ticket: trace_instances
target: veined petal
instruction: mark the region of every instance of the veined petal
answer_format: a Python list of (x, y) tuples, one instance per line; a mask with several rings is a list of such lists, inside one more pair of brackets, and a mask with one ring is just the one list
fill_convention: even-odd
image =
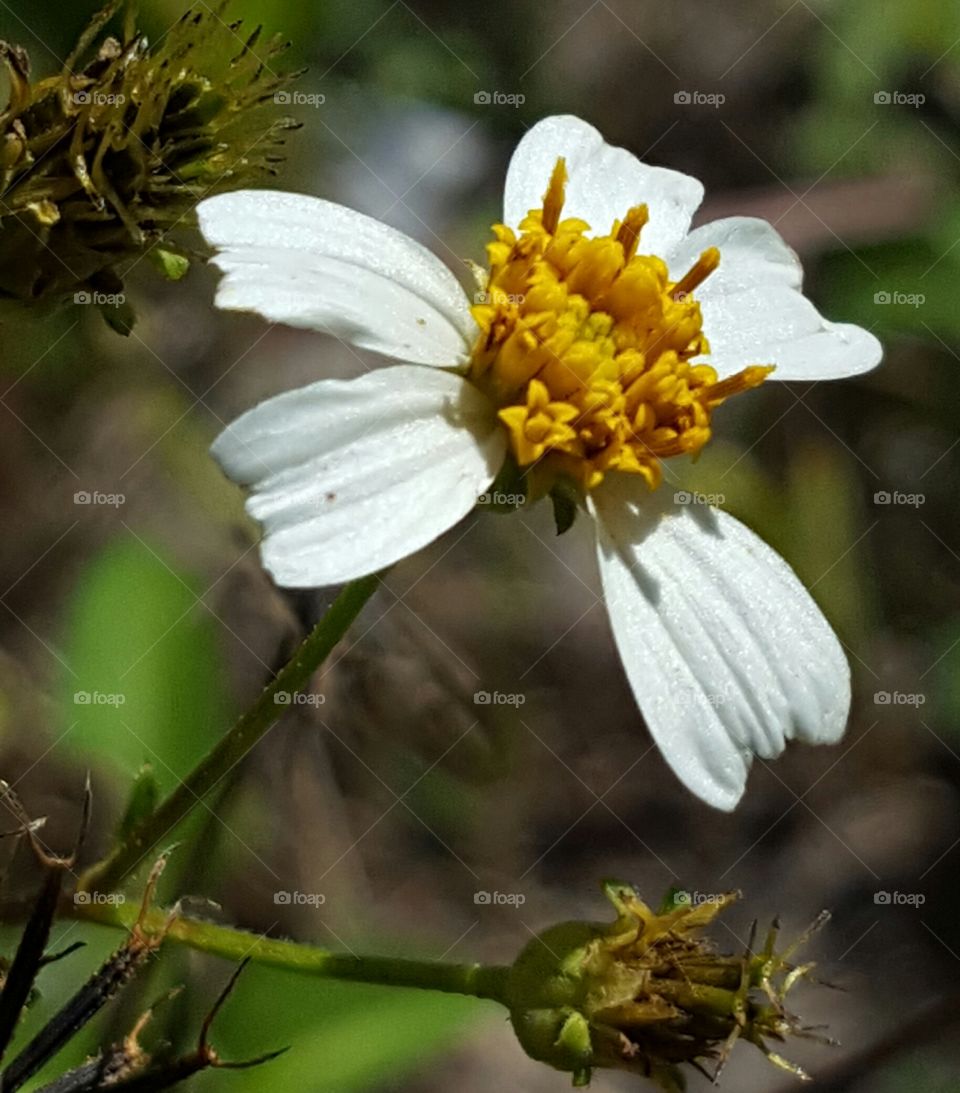
[(642, 230), (640, 253), (663, 255), (683, 238), (704, 195), (701, 182), (680, 172), (646, 165), (625, 149), (609, 145), (594, 127), (574, 116), (562, 115), (545, 118), (527, 132), (515, 149), (508, 168), (504, 200), (504, 223), (515, 228), (531, 209), (539, 208), (558, 157), (565, 157), (568, 179), (562, 216), (581, 218), (589, 223), (595, 234), (606, 234), (631, 206), (647, 204), (650, 220)]
[(850, 672), (836, 636), (810, 596), (786, 562), (744, 526), (724, 512), (703, 506), (677, 505), (669, 495), (651, 494), (642, 482), (612, 473), (590, 499), (598, 524), (599, 559), (604, 592), (614, 634), (631, 687), (656, 743), (678, 777), (691, 791), (716, 808), (732, 810), (742, 795), (753, 756), (776, 757), (789, 739), (834, 743), (844, 732), (850, 705)]
[(469, 299), (453, 274), (435, 255), (399, 231), (341, 205), (308, 196), (275, 191), (240, 191), (211, 197), (198, 205), (199, 224), (206, 240), (218, 250), (214, 262), (224, 273), (215, 303), (223, 309), (254, 311), (270, 321), (331, 333), (359, 347), (413, 363), (451, 367), (465, 362), (479, 330), (469, 312)]
[(348, 381), (328, 380), (272, 398), (238, 418), (219, 436), (211, 449), (227, 475), (253, 490), (246, 507), (264, 526), (263, 561), (278, 584), (291, 587), (316, 587), (340, 583), (381, 569), (427, 545), (468, 513), (493, 479), (504, 458), (505, 439), (490, 402), (473, 386), (455, 374), (412, 366), (394, 366)]
[(769, 223), (756, 218), (737, 217), (716, 221), (696, 229), (671, 251), (667, 258), (672, 279), (679, 280), (709, 246), (720, 249), (720, 265), (696, 290), (711, 351), (704, 359), (723, 377), (737, 372), (749, 364), (776, 364), (772, 380), (815, 380), (840, 378), (868, 371), (880, 362), (883, 350), (875, 337), (858, 326), (829, 322), (801, 292), (802, 269), (798, 258)]

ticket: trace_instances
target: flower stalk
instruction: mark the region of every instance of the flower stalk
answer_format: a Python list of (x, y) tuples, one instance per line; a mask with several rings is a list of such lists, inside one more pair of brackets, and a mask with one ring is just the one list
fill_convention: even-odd
[(125, 836), (107, 858), (88, 869), (81, 877), (78, 887), (80, 891), (111, 892), (137, 867), (160, 841), (165, 839), (214, 787), (226, 773), (245, 757), (288, 707), (286, 702), (277, 700), (280, 694), (291, 695), (303, 689), (355, 620), (380, 583), (380, 575), (374, 574), (346, 586), (285, 666), (277, 674), (250, 708), (164, 800)]
[(510, 968), (476, 963), (463, 964), (387, 956), (332, 952), (315, 946), (287, 940), (268, 938), (201, 920), (179, 916), (171, 921), (167, 912), (153, 909), (142, 914), (130, 903), (80, 902), (71, 909), (76, 917), (106, 925), (131, 928), (138, 919), (144, 932), (165, 931), (165, 937), (206, 953), (236, 961), (248, 959), (257, 964), (320, 978), (328, 978), (400, 988), (417, 988), (464, 995), (506, 1003), (506, 986)]
[(733, 892), (693, 906), (687, 893), (671, 893), (661, 910), (654, 912), (629, 885), (608, 881), (603, 888), (618, 914), (613, 923), (564, 922), (545, 929), (524, 947), (511, 966), (460, 964), (377, 955), (338, 953), (288, 940), (267, 938), (205, 921), (109, 901), (75, 901), (69, 912), (77, 918), (163, 937), (226, 959), (251, 962), (315, 977), (460, 994), (498, 1002), (506, 1008), (520, 1045), (531, 1058), (571, 1074), (575, 1086), (587, 1085), (596, 1067), (623, 1069), (652, 1079), (664, 1093), (681, 1093), (684, 1087), (683, 1065), (702, 1071), (712, 1063), (715, 1082), (738, 1039), (754, 1044), (775, 1065), (804, 1080), (806, 1073), (770, 1048), (793, 1036), (829, 1041), (785, 1009), (786, 995), (815, 965), (793, 963), (793, 954), (828, 917), (824, 914), (792, 946), (777, 948), (779, 924), (774, 923), (760, 947), (755, 948), (753, 935), (740, 955), (721, 954), (701, 933), (736, 896)]

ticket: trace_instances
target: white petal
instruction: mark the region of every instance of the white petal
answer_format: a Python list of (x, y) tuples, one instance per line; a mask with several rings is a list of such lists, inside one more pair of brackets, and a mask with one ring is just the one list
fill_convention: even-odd
[(574, 116), (553, 116), (542, 120), (525, 134), (514, 151), (507, 173), (504, 201), (504, 223), (515, 228), (530, 209), (539, 208), (558, 157), (564, 157), (569, 178), (563, 216), (584, 218), (596, 234), (608, 233), (614, 220), (622, 218), (629, 208), (645, 202), (650, 218), (641, 235), (640, 253), (663, 255), (686, 235), (693, 215), (703, 198), (703, 186), (696, 179), (672, 170), (646, 165), (624, 149), (608, 145), (594, 127)]
[(214, 261), (226, 275), (220, 284), (215, 303), (224, 309), (254, 311), (268, 320), (330, 333), (357, 346), (409, 362), (450, 367), (465, 362), (477, 333), (465, 292), (452, 273), (435, 255), (402, 233), (351, 209), (313, 197), (274, 191), (240, 191), (209, 198), (198, 206), (200, 227), (208, 242), (218, 250)]
[(824, 319), (800, 291), (803, 272), (798, 258), (771, 225), (761, 219), (738, 217), (713, 222), (695, 230), (666, 257), (671, 275), (677, 281), (708, 247), (715, 246), (720, 250), (720, 265), (695, 292), (702, 308), (703, 326), (712, 351), (705, 358), (722, 376), (730, 375), (751, 364), (775, 364), (774, 380), (822, 380), (856, 375), (876, 367), (883, 353), (879, 341), (867, 331), (850, 324), (837, 324)]
[(838, 641), (806, 589), (783, 559), (729, 514), (703, 506), (677, 504), (666, 490), (651, 494), (640, 480), (613, 474), (595, 492), (591, 501), (598, 522), (599, 556), (603, 587), (616, 642), (632, 689), (656, 743), (679, 778), (691, 791), (716, 808), (732, 809), (740, 799), (753, 755), (775, 758), (792, 737), (811, 742), (834, 742), (844, 733), (850, 703), (850, 672)]
[(237, 419), (217, 439), (211, 451), (231, 478), (254, 489), (246, 507), (251, 515), (264, 524), (263, 561), (279, 585), (293, 587), (317, 587), (343, 582), (381, 569), (427, 545), (468, 513), (492, 480), (504, 457), (505, 439), (486, 397), (456, 374), (413, 366), (394, 366), (348, 381), (328, 380), (272, 398)]

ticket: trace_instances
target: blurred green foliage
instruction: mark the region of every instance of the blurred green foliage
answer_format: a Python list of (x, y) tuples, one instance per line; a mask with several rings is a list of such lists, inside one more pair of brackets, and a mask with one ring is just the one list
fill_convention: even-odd
[(157, 549), (136, 538), (115, 541), (87, 564), (66, 607), (67, 625), (63, 708), (68, 742), (91, 762), (114, 765), (125, 777), (133, 776), (144, 763), (152, 763), (159, 786), (168, 791), (199, 759), (228, 724), (228, 704), (224, 689), (224, 672), (214, 620), (198, 602), (199, 588)]

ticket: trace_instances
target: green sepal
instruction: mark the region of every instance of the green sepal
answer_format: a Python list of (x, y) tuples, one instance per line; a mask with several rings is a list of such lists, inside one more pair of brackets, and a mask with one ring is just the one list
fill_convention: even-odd
[(190, 261), (187, 257), (159, 247), (155, 247), (148, 252), (150, 261), (160, 274), (167, 280), (174, 282), (180, 281), (187, 273), (190, 267)]
[(508, 454), (503, 463), (499, 472), (487, 491), (478, 498), (478, 507), (498, 513), (514, 513), (528, 502), (528, 483), (524, 473), (517, 464), (513, 456)]
[[(563, 1023), (555, 1045), (559, 1052), (561, 1057), (588, 1059), (592, 1054), (592, 1040), (589, 1022), (583, 1014), (577, 1011), (572, 1011)], [(588, 1075), (590, 1068), (585, 1068)], [(583, 1071), (577, 1070), (575, 1074)]]
[(657, 912), (658, 914), (663, 915), (668, 914), (680, 908), (689, 904), (689, 893), (684, 889), (677, 886), (671, 886), (664, 895)]
[(132, 331), (136, 322), (136, 313), (131, 303), (125, 302), (117, 304), (105, 304), (97, 307), (107, 325), (114, 331), (122, 336), (127, 337)]
[(557, 478), (550, 490), (549, 496), (552, 502), (557, 535), (562, 535), (572, 527), (576, 518), (581, 497), (580, 489), (572, 479), (566, 476), (562, 476)]

